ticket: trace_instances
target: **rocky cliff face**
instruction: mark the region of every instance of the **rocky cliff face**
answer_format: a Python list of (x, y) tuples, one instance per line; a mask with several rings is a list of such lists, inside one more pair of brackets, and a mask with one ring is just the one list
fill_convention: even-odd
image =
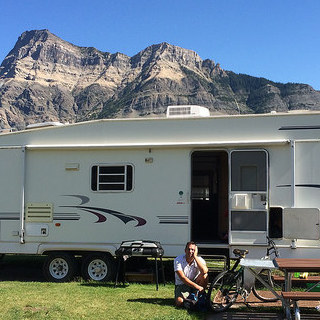
[(257, 113), (298, 109), (320, 109), (320, 92), (304, 84), (280, 84), (261, 78), (257, 78), (246, 75), (240, 75), (224, 70), (211, 60), (202, 60), (195, 52), (165, 43), (150, 46), (132, 57), (119, 53), (114, 54), (102, 52), (94, 48), (78, 47), (59, 38), (47, 30), (24, 31), (13, 48), (9, 53), (0, 66), (0, 128), (13, 127), (23, 128), (26, 124), (45, 121), (75, 122), (97, 118), (124, 117), (162, 115), (168, 105), (196, 104), (208, 107), (212, 113)]

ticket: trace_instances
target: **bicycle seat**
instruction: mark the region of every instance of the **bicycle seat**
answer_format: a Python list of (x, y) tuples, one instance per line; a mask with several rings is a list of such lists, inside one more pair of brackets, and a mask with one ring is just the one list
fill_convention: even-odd
[(243, 258), (247, 255), (246, 254), (250, 253), (249, 252), (248, 250), (234, 249), (233, 252), (235, 255), (235, 256)]

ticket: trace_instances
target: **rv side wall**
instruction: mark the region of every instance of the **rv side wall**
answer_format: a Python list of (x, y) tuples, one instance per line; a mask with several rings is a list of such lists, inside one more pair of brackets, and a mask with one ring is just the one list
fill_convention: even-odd
[[(164, 248), (167, 256), (175, 255), (182, 250), (185, 243), (189, 238), (189, 230), (188, 226), (190, 209), (190, 158), (189, 151), (181, 149), (173, 150), (142, 149), (137, 150), (45, 151), (28, 150), (26, 160), (26, 203), (36, 211), (41, 210), (41, 206), (52, 205), (54, 211), (42, 214), (32, 212), (26, 216), (26, 224), (25, 249), (29, 246), (31, 251), (40, 244), (76, 243), (80, 250), (83, 243), (83, 249), (100, 244), (109, 244), (117, 248), (122, 240), (139, 239), (150, 239), (160, 241)], [(133, 180), (132, 191), (93, 191), (91, 185), (91, 168), (95, 165), (108, 167), (121, 166), (128, 164), (133, 166)], [(19, 229), (19, 221), (1, 220), (1, 247), (4, 241), (13, 241), (12, 252), (19, 252), (21, 247), (17, 233)], [(19, 204), (14, 202), (19, 198), (17, 193), (12, 196), (12, 189), (19, 189), (19, 171), (13, 168), (11, 174), (15, 178), (8, 181), (15, 181), (12, 187), (2, 191), (1, 198), (6, 199), (11, 199), (6, 206), (7, 212), (17, 212)], [(124, 176), (111, 175), (108, 179), (122, 180)], [(0, 170), (6, 171), (3, 165)], [(29, 253), (38, 253), (34, 251)]]

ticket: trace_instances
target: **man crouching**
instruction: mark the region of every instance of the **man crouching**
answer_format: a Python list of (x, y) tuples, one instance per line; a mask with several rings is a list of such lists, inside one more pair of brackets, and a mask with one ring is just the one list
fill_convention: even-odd
[(207, 286), (208, 282), (208, 269), (206, 263), (204, 259), (198, 256), (198, 248), (194, 242), (191, 241), (186, 244), (185, 250), (185, 254), (180, 256), (176, 257), (174, 261), (175, 281), (175, 302), (178, 307), (182, 306), (185, 298), (187, 298), (190, 293), (200, 292), (205, 290)]

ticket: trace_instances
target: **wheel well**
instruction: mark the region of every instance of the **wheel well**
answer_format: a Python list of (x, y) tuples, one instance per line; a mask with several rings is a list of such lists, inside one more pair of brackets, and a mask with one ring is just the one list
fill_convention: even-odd
[(90, 255), (104, 254), (108, 256), (110, 258), (114, 258), (114, 257), (110, 252), (102, 251), (83, 251), (65, 250), (47, 250), (42, 253), (42, 255), (59, 254), (63, 253), (72, 255), (73, 256), (79, 256), (84, 257)]

